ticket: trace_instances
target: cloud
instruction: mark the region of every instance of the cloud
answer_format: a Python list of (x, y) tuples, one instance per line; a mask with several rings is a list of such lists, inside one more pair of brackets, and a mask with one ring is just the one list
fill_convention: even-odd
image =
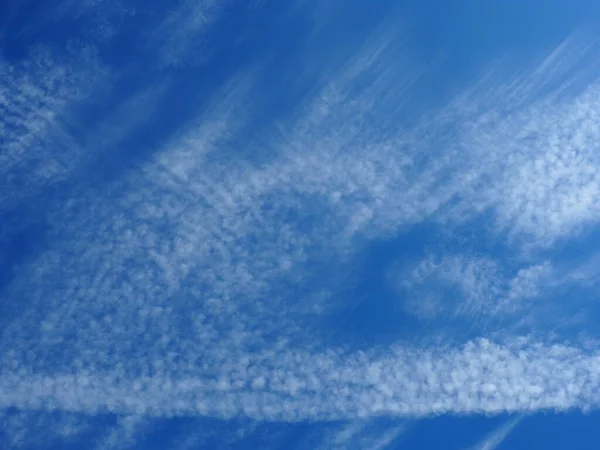
[(369, 424), (368, 421), (359, 421), (350, 423), (342, 426), (332, 434), (324, 445), (325, 448), (337, 448), (335, 447), (343, 448), (343, 446), (348, 444), (349, 441), (351, 441), (362, 434)]
[[(110, 43), (119, 32), (126, 19), (134, 15), (135, 11), (124, 6), (123, 2), (111, 0), (58, 0), (49, 4), (39, 5), (34, 15), (22, 2), (4, 6), (0, 35), (7, 43), (6, 49), (12, 50), (21, 46), (38, 45), (52, 45), (60, 42), (57, 47), (62, 48), (83, 42), (89, 44), (102, 46)], [(68, 28), (69, 32), (59, 35), (48, 31), (58, 27)], [(18, 40), (20, 45), (14, 46), (14, 41)]]
[[(599, 357), (596, 350), (585, 351), (569, 344), (475, 340), (456, 348), (418, 348), (402, 342), (387, 350), (342, 348), (324, 342), (305, 325), (316, 316), (346, 305), (332, 294), (338, 280), (328, 278), (335, 264), (342, 265), (360, 252), (366, 242), (394, 237), (408, 227), (428, 221), (454, 229), (490, 208), (498, 236), (507, 230), (513, 241), (526, 235), (542, 245), (575, 233), (579, 226), (595, 220), (594, 203), (595, 175), (585, 168), (595, 163), (593, 87), (575, 99), (552, 104), (541, 101), (501, 116), (494, 108), (465, 125), (464, 112), (449, 108), (413, 128), (398, 130), (396, 108), (415, 76), (399, 78), (386, 42), (378, 53), (370, 46), (314, 99), (304, 101), (296, 118), (265, 131), (266, 162), (232, 158), (231, 146), (244, 141), (248, 155), (257, 145), (238, 136), (249, 115), (237, 114), (251, 97), (253, 78), (242, 76), (223, 88), (197, 122), (172, 138), (134, 173), (129, 172), (96, 192), (85, 191), (71, 201), (76, 204), (48, 249), (31, 261), (2, 294), (15, 305), (0, 340), (0, 407), (173, 417), (185, 415), (229, 418), (240, 415), (263, 421), (349, 420), (378, 416), (419, 417), (441, 414), (514, 413), (598, 407)], [(417, 273), (434, 271), (442, 282), (457, 285), (468, 310), (488, 301), (497, 290), (497, 264), (489, 260), (454, 257), (420, 267)], [(189, 50), (182, 42), (202, 32), (208, 12), (195, 4), (189, 27), (164, 45), (176, 60)], [(542, 271), (533, 267), (518, 273), (507, 295), (532, 296)], [(183, 20), (180, 13), (166, 20), (163, 37)], [(385, 446), (401, 432), (397, 430), (373, 445)]]
[[(535, 311), (539, 303), (549, 301), (549, 291), (563, 285), (568, 280), (559, 280), (550, 262), (529, 265), (516, 269), (491, 258), (466, 254), (436, 256), (429, 254), (417, 263), (407, 262), (401, 259), (391, 263), (386, 275), (388, 281), (398, 295), (405, 311), (421, 319), (432, 319), (439, 316), (474, 319), (483, 317), (508, 318), (520, 313), (520, 318), (529, 311)], [(551, 280), (553, 273), (555, 278)]]
[[(595, 148), (598, 135), (595, 107), (597, 100), (596, 88), (591, 88), (582, 97), (571, 103), (558, 108), (549, 105), (531, 109), (526, 116), (503, 124), (502, 134), (519, 136), (515, 139), (505, 140), (501, 149), (492, 147), (487, 149), (503, 154), (508, 163), (496, 186), (486, 193), (487, 200), (496, 206), (498, 226), (507, 225), (512, 235), (532, 235), (540, 238), (542, 242), (551, 242), (558, 237), (567, 236), (580, 229), (582, 225), (597, 220), (597, 207), (595, 200), (598, 187), (596, 176), (598, 164)], [(499, 143), (498, 138), (492, 139)]]
[[(531, 69), (510, 86), (485, 85), (472, 94), (424, 117), (417, 125), (397, 130), (397, 114), (411, 104), (408, 98), (419, 76), (409, 72), (401, 73), (391, 61), (406, 57), (401, 48), (383, 39), (376, 45), (367, 45), (321, 95), (296, 123), (280, 145), (293, 164), (283, 170), (298, 189), (328, 198), (335, 214), (347, 223), (343, 236), (365, 235), (380, 238), (394, 234), (400, 228), (430, 219), (453, 231), (474, 220), (483, 219), (482, 225), (492, 233), (491, 239), (505, 239), (521, 247), (548, 247), (558, 239), (575, 236), (597, 220), (594, 203), (597, 181), (595, 177), (599, 163), (596, 148), (597, 82), (585, 82), (586, 88), (562, 89), (562, 96), (543, 93), (541, 72), (549, 76), (550, 62)], [(563, 63), (571, 70), (581, 58)], [(559, 83), (563, 70), (552, 75)], [(582, 53), (595, 54), (595, 46)]]
[(146, 434), (151, 420), (144, 417), (133, 415), (118, 417), (116, 425), (109, 429), (101, 439), (98, 439), (94, 448), (98, 450), (115, 450), (132, 448), (134, 443), (142, 436)]
[[(75, 198), (70, 219), (47, 252), (29, 265), (4, 293), (7, 298), (27, 299), (28, 310), (13, 310), (14, 320), (3, 332), (6, 367), (15, 367), (15, 352), (41, 371), (60, 371), (75, 361), (78, 368), (101, 371), (125, 364), (127, 371), (154, 370), (136, 356), (146, 344), (153, 348), (152, 365), (169, 366), (168, 359), (154, 357), (181, 351), (196, 355), (213, 352), (212, 343), (220, 338), (259, 345), (273, 333), (285, 339), (311, 340), (301, 326), (305, 317), (332, 306), (303, 286), (304, 271), (320, 261), (329, 262), (328, 251), (348, 241), (368, 223), (363, 221), (372, 213), (372, 179), (383, 166), (391, 148), (356, 159), (334, 153), (327, 169), (328, 155), (318, 159), (310, 146), (322, 147), (331, 140), (321, 134), (314, 116), (294, 127), (292, 146), (275, 139), (276, 159), (265, 167), (256, 167), (243, 161), (222, 163), (218, 150), (231, 140), (236, 128), (236, 107), (243, 102), (243, 82), (236, 81), (217, 97), (220, 101), (194, 126), (173, 140), (138, 172), (108, 187), (102, 195), (86, 191), (81, 198)], [(333, 215), (329, 213), (330, 188), (340, 173), (350, 174), (341, 186), (349, 197), (334, 199)], [(307, 293), (309, 301), (290, 303), (284, 294), (290, 287)], [(313, 128), (308, 142), (299, 133), (306, 126)], [(309, 234), (302, 223), (312, 223)], [(376, 206), (381, 213), (387, 210), (383, 204)], [(353, 205), (355, 193), (358, 198), (357, 210)], [(60, 348), (61, 357), (55, 358), (55, 350)], [(73, 332), (75, 339), (64, 339)], [(41, 343), (32, 349), (29, 343)]]
[(133, 448), (136, 441), (149, 433), (156, 424), (152, 419), (137, 416), (127, 415), (98, 420), (98, 417), (83, 414), (61, 411), (37, 411), (12, 409), (0, 412), (0, 444), (8, 448), (55, 448), (60, 447), (93, 448), (99, 450), (112, 450)]
[(392, 428), (383, 433), (366, 446), (364, 450), (382, 450), (389, 447), (391, 445), (402, 435), (410, 428), (406, 424), (402, 424)]
[[(464, 197), (465, 207), (454, 212), (479, 212), (489, 210), (494, 214), (495, 231), (506, 234), (511, 241), (535, 246), (548, 247), (558, 239), (565, 239), (578, 234), (599, 218), (595, 201), (598, 181), (596, 176), (600, 162), (596, 152), (598, 134), (597, 119), (598, 81), (582, 83), (584, 87), (556, 90), (554, 95), (533, 95), (530, 91), (540, 87), (539, 75), (546, 70), (543, 66), (530, 77), (524, 75), (520, 80), (521, 86), (507, 92), (502, 88), (489, 88), (493, 101), (482, 101), (474, 119), (465, 121), (460, 142), (466, 155), (480, 167), (471, 171), (474, 182)], [(525, 97), (529, 101), (513, 102), (509, 92)], [(502, 101), (499, 97), (507, 94), (509, 101)], [(576, 62), (568, 62), (568, 68), (576, 67)], [(594, 48), (586, 54), (596, 54)]]
[[(545, 288), (548, 283), (548, 278), (553, 274), (552, 265), (548, 262), (540, 264), (536, 264), (519, 270), (513, 279), (509, 280), (509, 287), (503, 302), (508, 303), (507, 307), (512, 309), (519, 306), (519, 302), (538, 297)], [(517, 304), (509, 304), (513, 302)]]
[(158, 59), (160, 67), (174, 67), (194, 65), (202, 62), (207, 58), (209, 50), (204, 40), (204, 35), (209, 27), (219, 15), (226, 1), (210, 0), (195, 1), (191, 0), (181, 0), (171, 11), (166, 13), (165, 17), (151, 33), (152, 49)]
[(8, 448), (18, 449), (23, 448), (41, 448), (55, 446), (63, 446), (67, 443), (74, 443), (85, 437), (93, 428), (90, 421), (78, 414), (56, 411), (52, 414), (43, 411), (7, 410), (0, 412), (0, 444)]
[(484, 439), (471, 448), (474, 450), (494, 450), (499, 447), (513, 430), (522, 422), (523, 418), (524, 417), (520, 416), (508, 420), (502, 425), (491, 433)]
[(0, 60), (0, 109), (1, 113), (0, 130), (2, 137), (0, 144), (0, 176), (3, 180), (3, 189), (0, 197), (1, 207), (10, 207), (41, 189), (66, 178), (77, 166), (82, 156), (76, 140), (69, 131), (71, 119), (70, 108), (87, 97), (98, 80), (99, 66), (91, 48), (81, 48), (79, 54), (57, 58), (49, 49), (39, 48), (27, 59), (15, 64)]
[(489, 314), (497, 308), (497, 304), (502, 295), (502, 279), (496, 262), (488, 258), (480, 258), (455, 255), (440, 258), (426, 257), (413, 268), (403, 270), (396, 267), (392, 267), (388, 276), (393, 286), (401, 292), (406, 293), (406, 299), (405, 308), (411, 313), (423, 318), (432, 317), (442, 314), (449, 314), (459, 316), (474, 316), (482, 314)]
[(191, 369), (186, 361), (172, 360), (161, 370), (156, 369), (153, 374), (134, 377), (125, 370), (79, 371), (75, 374), (49, 375), (30, 373), (23, 367), (2, 375), (0, 382), (0, 406), (33, 409), (56, 408), (93, 414), (104, 411), (165, 417), (188, 415), (206, 415), (225, 419), (241, 414), (256, 420), (282, 421), (333, 420), (378, 416), (421, 417), (441, 414), (524, 413), (543, 410), (566, 411), (574, 408), (585, 409), (598, 407), (599, 398), (596, 389), (600, 380), (600, 358), (597, 352), (584, 352), (574, 347), (520, 342), (503, 346), (481, 338), (458, 349), (431, 350), (400, 348), (391, 349), (386, 356), (358, 353), (345, 356), (331, 350), (321, 355), (286, 349), (269, 356), (237, 356), (229, 345), (220, 349), (220, 359), (204, 358), (216, 373), (216, 378), (200, 366)]
[(327, 434), (318, 448), (327, 449), (350, 449), (373, 450), (381, 450), (387, 448), (402, 435), (407, 432), (410, 428), (409, 422), (403, 422), (399, 424), (379, 424), (376, 419), (371, 421), (365, 420), (347, 423)]

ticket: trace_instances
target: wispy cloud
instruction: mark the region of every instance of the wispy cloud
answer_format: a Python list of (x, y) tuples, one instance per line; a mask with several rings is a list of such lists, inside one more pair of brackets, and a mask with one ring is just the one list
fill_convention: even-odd
[(506, 161), (496, 172), (497, 182), (485, 192), (483, 198), (495, 208), (497, 225), (508, 230), (512, 237), (527, 235), (538, 238), (541, 243), (550, 243), (560, 237), (567, 237), (598, 218), (598, 208), (595, 202), (598, 186), (596, 174), (599, 163), (595, 149), (595, 143), (598, 137), (596, 110), (594, 106), (597, 102), (597, 90), (594, 86), (579, 98), (562, 105), (541, 105), (510, 119), (490, 124), (488, 131), (476, 130), (477, 146)]
[(87, 98), (96, 88), (103, 72), (92, 48), (82, 47), (76, 54), (57, 56), (48, 48), (38, 48), (29, 58), (15, 64), (0, 60), (1, 81), (0, 86), (0, 131), (2, 138), (0, 145), (0, 176), (2, 180), (2, 189), (0, 195), (0, 208), (12, 206), (43, 188), (67, 178), (77, 166), (84, 154), (70, 130), (73, 125), (72, 108)]
[[(597, 115), (598, 84), (594, 81), (579, 82), (579, 86), (561, 89), (566, 83), (554, 73), (545, 74), (559, 86), (549, 92), (554, 95), (544, 94), (541, 75), (550, 68), (548, 63), (541, 66), (533, 75), (521, 77), (518, 85), (507, 88), (488, 88), (492, 99), (482, 101), (473, 120), (467, 120), (459, 142), (465, 152), (480, 168), (470, 171), (476, 181), (464, 196), (465, 208), (458, 208), (454, 213), (470, 211), (477, 213), (488, 209), (493, 211), (496, 231), (506, 234), (513, 241), (547, 247), (557, 240), (575, 235), (598, 219), (597, 206), (594, 201), (598, 183), (596, 175), (600, 162), (595, 151), (598, 134)], [(570, 70), (578, 66), (579, 58), (565, 63)], [(596, 54), (597, 49), (593, 46), (585, 55)], [(513, 100), (509, 93), (522, 97), (520, 102)], [(508, 101), (500, 100), (506, 94)]]
[(374, 420), (360, 420), (362, 421), (352, 422), (343, 425), (336, 430), (328, 434), (318, 447), (324, 449), (332, 449), (382, 450), (387, 448), (403, 434), (407, 432), (410, 428), (410, 422), (404, 422), (390, 426), (389, 424), (383, 425)]
[(159, 60), (159, 65), (163, 67), (173, 67), (195, 65), (204, 61), (209, 54), (209, 49), (206, 44), (205, 35), (208, 28), (218, 16), (227, 0), (181, 0), (164, 18), (152, 32), (152, 49)]
[(427, 317), (445, 314), (473, 316), (494, 311), (502, 294), (502, 280), (497, 263), (491, 259), (460, 256), (446, 256), (438, 259), (430, 257), (423, 260), (415, 267), (407, 271), (391, 268), (388, 276), (393, 286), (402, 291), (407, 293), (406, 310), (418, 316)]
[(368, 426), (369, 422), (363, 420), (342, 425), (342, 426), (329, 436), (324, 446), (326, 448), (337, 447), (342, 448), (342, 446), (347, 445), (349, 441), (353, 440), (353, 439), (362, 434), (366, 427)]
[[(36, 9), (36, 13), (32, 15), (27, 5), (20, 3), (14, 3), (3, 8), (3, 16), (0, 20), (2, 24), (0, 32), (0, 37), (7, 40), (18, 39), (24, 44), (28, 45), (44, 36), (41, 40), (45, 43), (53, 42), (57, 39), (66, 39), (62, 42), (68, 47), (78, 42), (101, 45), (109, 43), (114, 36), (119, 32), (125, 20), (134, 14), (134, 10), (126, 7), (126, 2), (115, 0), (83, 0), (79, 1), (69, 0), (57, 0), (57, 1), (40, 5)], [(67, 23), (70, 32), (59, 36), (46, 32), (58, 26), (63, 26)]]
[(90, 421), (78, 414), (60, 411), (55, 411), (51, 413), (40, 411), (15, 410), (11, 411), (0, 411), (0, 445), (10, 449), (33, 448), (43, 448), (53, 446), (63, 446), (77, 442), (93, 429)]
[[(217, 355), (203, 358), (216, 373), (216, 378), (200, 366), (191, 369), (187, 361), (161, 359), (165, 366), (159, 369), (150, 357), (144, 360), (147, 367), (153, 367), (153, 374), (133, 377), (126, 370), (80, 371), (74, 375), (48, 375), (29, 373), (22, 367), (1, 377), (0, 406), (37, 409), (58, 408), (70, 411), (130, 413), (158, 416), (203, 415), (226, 418), (241, 414), (259, 420), (295, 421), (302, 420), (364, 418), (383, 414), (407, 417), (419, 417), (448, 413), (468, 414), (479, 413), (522, 413), (543, 410), (563, 411), (575, 408), (596, 408), (599, 402), (596, 388), (600, 380), (600, 358), (597, 352), (587, 352), (564, 345), (545, 345), (523, 342), (501, 346), (481, 338), (459, 349), (413, 350), (405, 348), (391, 349), (386, 356), (360, 353), (344, 356), (332, 350), (322, 354), (312, 354), (296, 350), (271, 351), (274, 355), (236, 355), (228, 344), (224, 347), (215, 342)], [(137, 364), (141, 369), (142, 360), (138, 359)]]
[(136, 441), (139, 441), (140, 437), (146, 435), (148, 430), (148, 426), (151, 421), (147, 418), (141, 416), (131, 415), (127, 415), (118, 418), (117, 423), (106, 431), (102, 437), (98, 439), (94, 448), (97, 450), (122, 450), (132, 448)]
[[(387, 43), (372, 57), (359, 53), (356, 61), (314, 99), (306, 101), (297, 117), (266, 131), (261, 143), (270, 150), (265, 162), (231, 158), (230, 145), (241, 145), (237, 133), (249, 116), (237, 114), (252, 90), (253, 80), (243, 76), (215, 95), (213, 106), (197, 122), (168, 142), (136, 171), (110, 184), (100, 193), (86, 192), (74, 200), (80, 205), (46, 252), (30, 262), (3, 294), (15, 304), (14, 321), (1, 332), (0, 406), (158, 416), (197, 415), (226, 418), (242, 414), (257, 420), (293, 421), (367, 418), (382, 415), (417, 417), (448, 413), (492, 413), (598, 407), (599, 353), (570, 345), (537, 343), (530, 340), (504, 343), (478, 339), (456, 348), (421, 348), (399, 343), (388, 350), (343, 348), (322, 342), (309, 319), (345, 305), (343, 299), (327, 296), (337, 284), (319, 271), (351, 260), (369, 239), (383, 240), (426, 220), (452, 229), (490, 209), (499, 238), (506, 229), (513, 240), (531, 237), (541, 246), (570, 235), (595, 219), (595, 135), (595, 87), (576, 98), (552, 104), (541, 101), (501, 116), (492, 109), (464, 126), (464, 112), (449, 108), (412, 128), (398, 131), (395, 107), (415, 78), (412, 74), (398, 82), (399, 69), (388, 69), (390, 48)], [(442, 281), (457, 285), (468, 306), (495, 296), (497, 264), (486, 259), (451, 258), (419, 267), (415, 274), (435, 272)], [(519, 272), (505, 295), (532, 296), (543, 270), (535, 267)], [(206, 12), (190, 5), (193, 18), (183, 34), (167, 45), (179, 59), (181, 43), (204, 27)], [(401, 433), (399, 427), (372, 444), (382, 449)], [(179, 12), (166, 28), (180, 22)]]
[(537, 297), (543, 291), (545, 286), (549, 284), (548, 279), (553, 273), (552, 266), (548, 261), (540, 264), (536, 264), (524, 268), (518, 271), (516, 275), (509, 282), (508, 292), (503, 302), (509, 303), (505, 307), (512, 309), (519, 306), (519, 302)]
[(512, 432), (523, 420), (523, 416), (519, 416), (508, 420), (502, 425), (487, 436), (483, 440), (470, 448), (473, 450), (496, 450)]
[(523, 314), (535, 308), (535, 304), (547, 299), (550, 289), (564, 284), (567, 280), (549, 279), (554, 272), (550, 262), (523, 266), (516, 271), (510, 267), (504, 267), (500, 262), (490, 258), (466, 254), (456, 255), (445, 255), (441, 257), (427, 256), (415, 264), (408, 263), (404, 261), (392, 263), (387, 271), (386, 278), (398, 294), (404, 311), (424, 319), (428, 319), (440, 316), (469, 318), (513, 316), (515, 314)]
[(383, 450), (390, 447), (401, 436), (409, 429), (409, 425), (406, 424), (402, 424), (387, 430), (379, 436), (372, 441), (372, 442), (365, 446), (365, 450)]

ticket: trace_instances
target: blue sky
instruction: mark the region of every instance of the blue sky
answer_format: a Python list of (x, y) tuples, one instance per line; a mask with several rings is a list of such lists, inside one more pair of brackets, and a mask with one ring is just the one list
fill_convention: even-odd
[(600, 35), (596, 32), (600, 6), (590, 1), (439, 1), (362, 2), (177, 0), (173, 2), (98, 0), (41, 2), (7, 1), (0, 6), (0, 448), (181, 449), (531, 449), (596, 448), (600, 381), (598, 266), (600, 255)]

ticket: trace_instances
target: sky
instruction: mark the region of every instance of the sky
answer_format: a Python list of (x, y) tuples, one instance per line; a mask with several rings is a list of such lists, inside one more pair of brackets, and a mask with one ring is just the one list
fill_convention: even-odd
[(600, 399), (600, 39), (600, 5), (590, 0), (426, 0), (422, 1), (210, 0), (7, 0), (0, 4), (0, 449), (458, 449), (597, 449)]

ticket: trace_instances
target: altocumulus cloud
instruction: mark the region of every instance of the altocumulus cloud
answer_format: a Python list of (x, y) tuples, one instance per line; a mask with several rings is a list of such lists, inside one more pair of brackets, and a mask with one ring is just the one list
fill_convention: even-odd
[(95, 55), (93, 47), (83, 46), (57, 59), (48, 48), (39, 47), (24, 61), (16, 65), (0, 60), (0, 109), (2, 116), (0, 123), (2, 138), (0, 158), (0, 175), (3, 180), (3, 189), (0, 195), (0, 209), (8, 208), (36, 194), (42, 189), (67, 178), (78, 166), (85, 155), (78, 143), (67, 130), (72, 123), (73, 107), (86, 99), (98, 85), (103, 70)]
[(332, 351), (321, 354), (283, 351), (259, 362), (251, 360), (231, 363), (228, 348), (223, 349), (222, 361), (213, 361), (218, 374), (217, 379), (188, 376), (184, 365), (176, 377), (161, 373), (133, 378), (125, 372), (114, 371), (86, 373), (82, 371), (74, 375), (9, 374), (2, 378), (2, 405), (23, 408), (55, 408), (92, 413), (105, 411), (163, 416), (192, 415), (196, 414), (227, 418), (241, 414), (260, 420), (348, 419), (387, 414), (416, 417), (447, 413), (493, 413), (596, 408), (599, 402), (600, 354), (586, 352), (564, 345), (545, 345), (522, 342), (500, 345), (482, 339), (467, 344), (460, 349), (436, 350), (397, 348), (389, 350), (386, 355), (359, 354), (342, 356)]
[[(332, 293), (336, 280), (321, 280), (313, 267), (351, 260), (369, 240), (391, 238), (409, 226), (428, 221), (453, 230), (491, 210), (491, 233), (519, 252), (525, 236), (541, 249), (597, 220), (596, 84), (572, 97), (532, 98), (529, 103), (504, 105), (488, 104), (457, 102), (412, 128), (398, 131), (394, 124), (394, 106), (416, 79), (411, 74), (398, 83), (399, 70), (391, 63), (399, 51), (390, 37), (368, 45), (314, 98), (301, 104), (302, 112), (274, 130), (267, 130), (261, 141), (270, 151), (268, 161), (226, 160), (219, 151), (240, 144), (236, 134), (247, 125), (243, 106), (252, 95), (255, 73), (243, 73), (226, 85), (199, 119), (169, 141), (138, 169), (111, 183), (102, 193), (86, 191), (73, 201), (82, 205), (48, 248), (29, 262), (2, 294), (10, 298), (28, 300), (23, 311), (11, 311), (11, 321), (3, 331), (0, 352), (0, 406), (28, 409), (56, 409), (94, 414), (104, 411), (155, 416), (202, 415), (223, 418), (245, 415), (253, 419), (287, 421), (365, 418), (380, 415), (416, 417), (444, 414), (520, 412), (598, 407), (600, 374), (600, 352), (566, 343), (536, 343), (532, 338), (476, 339), (455, 347), (425, 347), (399, 342), (387, 349), (358, 349), (330, 346), (302, 330), (302, 321), (345, 305)], [(439, 263), (421, 262), (414, 273), (436, 273), (444, 282), (459, 283), (461, 294), (479, 311), (494, 310), (498, 297), (508, 303), (533, 296), (550, 265), (527, 265), (511, 280), (498, 284), (499, 262), (452, 257)], [(214, 12), (184, 3), (185, 27), (193, 37), (201, 31)], [(16, 116), (31, 134), (39, 128), (25, 109)], [(167, 45), (179, 50), (186, 40), (175, 35)], [(22, 144), (15, 134), (11, 155), (17, 155)], [(291, 288), (301, 291), (300, 300), (291, 302)], [(536, 77), (522, 83), (530, 91)], [(400, 427), (386, 437), (391, 440), (401, 433)], [(190, 8), (195, 14), (189, 22), (185, 12)], [(371, 86), (357, 93), (356, 84)]]

